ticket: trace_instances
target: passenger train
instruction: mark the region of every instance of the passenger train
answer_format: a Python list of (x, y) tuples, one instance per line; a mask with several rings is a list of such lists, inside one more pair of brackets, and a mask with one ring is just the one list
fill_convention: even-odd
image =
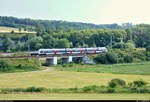
[(70, 49), (72, 48), (62, 49), (40, 49), (36, 52), (38, 53), (31, 53), (31, 55), (51, 55), (66, 54), (95, 54), (105, 52), (107, 52), (107, 48), (105, 47), (98, 47), (96, 48), (74, 48)]

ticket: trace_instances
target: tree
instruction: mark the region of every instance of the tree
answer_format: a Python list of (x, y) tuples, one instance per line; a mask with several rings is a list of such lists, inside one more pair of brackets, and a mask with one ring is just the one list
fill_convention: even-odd
[(50, 26), (46, 28), (46, 32), (50, 34), (56, 31), (56, 30), (55, 26)]
[(41, 24), (37, 24), (36, 27), (36, 31), (38, 35), (42, 34), (45, 30), (44, 26)]
[(69, 48), (70, 46), (70, 44), (68, 40), (66, 39), (59, 39), (58, 41), (57, 39), (56, 47), (59, 48)]
[(30, 45), (30, 49), (33, 51), (40, 49), (42, 47), (42, 43), (43, 41), (42, 37), (34, 35), (32, 35), (28, 41), (27, 41), (25, 46), (26, 46), (27, 49), (28, 47), (28, 43)]
[(6, 37), (2, 44), (3, 45), (2, 48), (5, 52), (8, 50), (10, 50), (10, 45), (14, 43), (15, 42), (8, 37)]
[(134, 41), (130, 40), (127, 40), (129, 41), (125, 44), (125, 48), (130, 50), (134, 50), (135, 49), (135, 45)]

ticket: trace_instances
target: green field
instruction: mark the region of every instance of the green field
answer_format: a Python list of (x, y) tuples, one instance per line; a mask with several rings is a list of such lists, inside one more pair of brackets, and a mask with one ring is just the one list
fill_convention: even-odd
[[(54, 69), (52, 70), (43, 70), (28, 72), (5, 73), (0, 73), (0, 88), (26, 88), (34, 86), (34, 87), (55, 88), (76, 88), (74, 87), (80, 88), (91, 85), (96, 85), (100, 86), (101, 85), (105, 85), (107, 86), (109, 81), (115, 78), (119, 78), (124, 80), (127, 82), (125, 83), (133, 82), (133, 81), (141, 79), (149, 83), (147, 84), (150, 85), (150, 77), (149, 73), (150, 66), (149, 62), (143, 62), (145, 63), (140, 63), (138, 64), (134, 63), (130, 64), (112, 65), (73, 65), (72, 67), (68, 65), (66, 67), (62, 67), (62, 65), (59, 65), (55, 67), (51, 67)], [(94, 94), (88, 93), (37, 93), (10, 93), (4, 94), (0, 93), (0, 99), (5, 100), (29, 99), (36, 100), (34, 99), (41, 100), (45, 99), (63, 100), (61, 99), (67, 100), (65, 99), (78, 100), (82, 99), (85, 100), (92, 100), (96, 99), (105, 100), (118, 100), (116, 99), (123, 100), (149, 100), (150, 98), (150, 94), (133, 94), (128, 93), (116, 94), (104, 94), (92, 93)], [(19, 63), (25, 64), (27, 63), (25, 59), (21, 59), (23, 60), (11, 60), (10, 63), (11, 64), (15, 65)], [(36, 60), (34, 63), (34, 60), (32, 64), (37, 63)], [(99, 71), (97, 73), (97, 69), (102, 69)], [(103, 72), (101, 72), (102, 70), (103, 68)], [(140, 71), (136, 71), (136, 70), (136, 69)]]
[(150, 100), (150, 94), (56, 94), (58, 93), (54, 94), (56, 93), (49, 94), (45, 93), (46, 94), (36, 93), (28, 93), (24, 94), (0, 94), (0, 100), (9, 100), (7, 99), (12, 100)]
[(60, 71), (35, 71), (31, 72), (24, 72), (0, 74), (0, 88), (25, 88), (33, 86), (36, 87), (54, 88), (69, 88), (78, 87), (82, 87), (90, 85), (107, 85), (110, 80), (114, 78), (120, 78), (126, 81), (127, 83), (130, 82), (140, 79), (142, 79), (150, 83), (150, 76), (148, 75), (135, 75), (117, 74), (100, 73), (96, 73), (78, 72)]
[(81, 65), (73, 64), (73, 66), (67, 65), (65, 67), (61, 65), (56, 66), (55, 69), (61, 71), (66, 71), (81, 72), (89, 72), (104, 73), (120, 74), (130, 74), (145, 75), (150, 75), (150, 62), (139, 62), (141, 63), (136, 63), (122, 64), (106, 65)]

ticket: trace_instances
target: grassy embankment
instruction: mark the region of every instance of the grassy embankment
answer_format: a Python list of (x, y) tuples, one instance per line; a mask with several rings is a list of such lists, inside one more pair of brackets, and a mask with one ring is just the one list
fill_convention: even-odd
[(26, 59), (0, 59), (2, 61), (3, 60), (8, 63), (8, 67), (9, 66), (7, 69), (3, 70), (2, 69), (1, 67), (0, 74), (10, 73), (21, 72), (35, 71), (38, 70), (46, 69), (43, 67), (39, 67), (38, 62), (38, 60), (36, 59), (30, 59), (24, 58)]

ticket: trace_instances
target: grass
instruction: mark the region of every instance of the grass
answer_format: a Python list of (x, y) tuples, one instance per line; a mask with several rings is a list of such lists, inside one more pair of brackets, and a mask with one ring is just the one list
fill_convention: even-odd
[(90, 85), (107, 85), (109, 81), (115, 78), (120, 78), (126, 81), (127, 83), (132, 82), (136, 80), (142, 79), (150, 83), (150, 76), (148, 75), (132, 75), (118, 74), (100, 73), (94, 73), (78, 72), (60, 71), (32, 71), (34, 72), (10, 73), (0, 74), (0, 88), (25, 88), (34, 86), (35, 87), (53, 88), (68, 88), (77, 87), (79, 88)]
[(80, 94), (76, 93), (72, 94), (68, 93), (70, 94), (58, 94), (54, 93), (50, 94), (41, 93), (43, 94), (39, 93), (28, 93), (24, 94), (0, 94), (0, 100), (150, 100), (150, 94), (84, 94), (86, 93)]
[(150, 75), (150, 62), (142, 62), (140, 63), (136, 63), (122, 64), (106, 65), (79, 65), (75, 64), (72, 66), (71, 67), (68, 65), (65, 67), (64, 67), (61, 65), (56, 66), (55, 69), (61, 71), (66, 71), (81, 72), (91, 72), (102, 73), (106, 73), (121, 74), (129, 74), (144, 75)]
[[(28, 59), (30, 60), (26, 59), (2, 59), (6, 61), (7, 61), (9, 66), (10, 66), (8, 70), (2, 71), (0, 71), (0, 74), (10, 73), (19, 72), (23, 72), (34, 71), (46, 69), (47, 68), (41, 67), (39, 67), (38, 64), (38, 60), (36, 59)], [(18, 67), (19, 66), (21, 67)]]

